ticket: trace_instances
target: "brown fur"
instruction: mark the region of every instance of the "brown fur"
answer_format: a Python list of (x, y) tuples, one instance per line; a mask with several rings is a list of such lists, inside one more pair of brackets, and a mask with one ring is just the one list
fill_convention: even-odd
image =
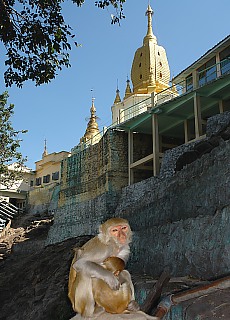
[(76, 261), (79, 255), (80, 248), (74, 248), (74, 257), (73, 257), (70, 269), (68, 283), (68, 296), (72, 304), (73, 310), (76, 311), (75, 306), (75, 294), (77, 282), (76, 281), (77, 273), (75, 269), (74, 270), (73, 265)]
[[(73, 310), (79, 313), (84, 317), (89, 317), (93, 315), (97, 305), (104, 307), (107, 312), (114, 313), (120, 313), (124, 311), (130, 301), (134, 299), (134, 291), (132, 282), (128, 271), (124, 270), (124, 261), (128, 260), (130, 250), (128, 244), (131, 240), (132, 233), (127, 220), (119, 218), (112, 218), (101, 225), (99, 235), (91, 239), (81, 248), (76, 248), (73, 260), (70, 268), (68, 288), (68, 296), (72, 304)], [(109, 232), (110, 228), (120, 225), (128, 226), (127, 237), (127, 241), (122, 244), (118, 243), (119, 239), (113, 239)], [(106, 263), (109, 268), (115, 267), (116, 271), (121, 272), (117, 278), (111, 271), (107, 270)], [(112, 290), (118, 287), (121, 282), (119, 290)], [(116, 256), (118, 260), (111, 262)], [(105, 259), (111, 257), (111, 261)], [(105, 260), (105, 266), (102, 265)]]
[(112, 272), (117, 276), (118, 276), (120, 272), (124, 270), (125, 266), (125, 262), (121, 259), (117, 257), (113, 256), (111, 256), (104, 260), (103, 265), (106, 269)]
[(125, 264), (123, 260), (117, 257), (109, 257), (103, 262), (103, 266), (108, 270), (114, 273), (118, 277), (121, 284), (119, 290), (112, 290), (103, 280), (94, 278), (92, 281), (93, 289), (93, 293), (94, 299), (98, 306), (100, 306), (104, 308), (107, 313), (117, 314), (122, 313), (126, 310), (131, 299), (131, 291), (130, 287), (128, 283), (123, 281), (122, 276), (119, 274), (124, 270)]

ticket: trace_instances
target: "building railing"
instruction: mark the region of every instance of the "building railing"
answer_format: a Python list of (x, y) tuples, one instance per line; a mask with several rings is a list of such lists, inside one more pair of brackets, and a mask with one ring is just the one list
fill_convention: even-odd
[(145, 112), (177, 97), (186, 94), (207, 84), (218, 79), (219, 78), (230, 73), (230, 57), (223, 60), (219, 63), (213, 65), (201, 71), (197, 72), (197, 82), (195, 83), (192, 76), (189, 77), (182, 81), (178, 83), (174, 83), (166, 89), (154, 95), (153, 100), (153, 106), (151, 97), (146, 98), (139, 102), (134, 104), (126, 109), (121, 110), (118, 122), (116, 122), (107, 127), (105, 127), (96, 135), (92, 139), (85, 142), (82, 142), (71, 150), (72, 154), (81, 152), (87, 149), (92, 144), (93, 140), (100, 141), (97, 138), (98, 134), (101, 138), (105, 134), (107, 130), (111, 128), (115, 128), (118, 124), (129, 120)]
[[(103, 128), (100, 132), (95, 135), (90, 139), (86, 140), (88, 141), (83, 141), (81, 142), (77, 145), (71, 149), (71, 154), (74, 154), (82, 152), (88, 148), (90, 146), (97, 143), (104, 135), (107, 131), (108, 129), (113, 128), (117, 125), (117, 122), (112, 124), (107, 127), (103, 127)], [(67, 158), (66, 158), (67, 160), (69, 159)], [(93, 142), (96, 141), (95, 143)]]
[(151, 109), (152, 104), (151, 101), (151, 96), (149, 97), (144, 99), (128, 108), (121, 110), (120, 113), (119, 120), (113, 123), (109, 126), (108, 127), (104, 127), (100, 132), (95, 135), (90, 139), (84, 142), (79, 143), (78, 145), (71, 149), (71, 153), (74, 154), (81, 152), (87, 149), (90, 145), (95, 144), (92, 142), (96, 141), (99, 142), (98, 136), (101, 138), (107, 131), (108, 129), (115, 128), (118, 124), (126, 121), (134, 117)]
[(120, 123), (128, 120), (140, 114), (146, 112), (150, 107), (151, 109), (151, 96), (127, 108), (120, 111)]
[(178, 83), (174, 83), (168, 88), (154, 95), (154, 106), (152, 107), (157, 107), (162, 104), (176, 97), (181, 95), (186, 94), (207, 84), (216, 80), (221, 77), (230, 73), (230, 58), (227, 58), (218, 63), (211, 66), (205, 69), (198, 71), (196, 76), (197, 80), (195, 83), (192, 76), (188, 77), (184, 80)]

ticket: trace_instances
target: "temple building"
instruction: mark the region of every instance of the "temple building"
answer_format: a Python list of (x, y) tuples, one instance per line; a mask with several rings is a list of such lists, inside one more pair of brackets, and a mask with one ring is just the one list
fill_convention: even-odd
[[(141, 170), (152, 170), (154, 176), (159, 175), (161, 165), (166, 151), (174, 148), (183, 144), (189, 144), (206, 139), (206, 125), (209, 118), (220, 113), (230, 110), (230, 36), (227, 36), (188, 67), (173, 79), (171, 87), (160, 92), (152, 92), (149, 108), (133, 117), (128, 118), (115, 127), (128, 132), (129, 175), (129, 184), (136, 183), (135, 175)], [(138, 134), (144, 134), (152, 138), (149, 144), (149, 153), (141, 157), (137, 158), (135, 154), (135, 136)], [(143, 101), (129, 108), (129, 114), (133, 114), (142, 107)]]
[[(129, 79), (128, 78), (124, 97), (121, 101), (119, 89), (117, 87), (116, 95), (112, 109), (112, 124), (118, 124), (131, 118), (147, 110), (151, 104), (151, 95), (152, 93), (156, 94), (169, 88), (170, 76), (170, 71), (166, 53), (164, 48), (157, 43), (157, 39), (152, 30), (152, 19), (153, 11), (150, 5), (148, 5), (146, 15), (148, 20), (147, 33), (143, 40), (143, 45), (136, 50), (133, 61), (131, 71), (131, 78), (133, 87), (133, 91), (131, 88)], [(177, 95), (176, 90), (172, 90), (172, 95)], [(136, 108), (133, 106), (137, 105)]]
[[(72, 206), (83, 201), (89, 201), (104, 194), (109, 197), (113, 193), (115, 198), (122, 188), (154, 176), (160, 176), (168, 165), (169, 154), (178, 147), (184, 150), (190, 150), (194, 144), (207, 140), (207, 123), (209, 118), (230, 110), (230, 36), (226, 37), (170, 81), (170, 72), (166, 54), (164, 48), (158, 45), (156, 37), (152, 30), (152, 18), (153, 12), (149, 4), (147, 11), (147, 33), (143, 40), (143, 45), (136, 50), (131, 68), (131, 82), (128, 78), (123, 100), (117, 87), (115, 99), (112, 108), (112, 124), (101, 134), (97, 122), (96, 110), (93, 97), (90, 112), (90, 116), (85, 133), (78, 144), (71, 149), (71, 154), (48, 154), (45, 146), (42, 160), (36, 162), (36, 185), (39, 190), (30, 201), (35, 207), (39, 198), (41, 204), (45, 202), (48, 209), (52, 196), (47, 197), (48, 192), (42, 194), (42, 190), (39, 186), (47, 187), (54, 182), (60, 182), (59, 189), (53, 198), (57, 200), (56, 207)], [(56, 180), (56, 175), (61, 172), (61, 176)], [(58, 167), (54, 171), (54, 163)], [(111, 204), (108, 200), (108, 209)], [(176, 156), (172, 161), (176, 162)]]
[(60, 182), (61, 161), (70, 155), (70, 153), (66, 151), (56, 152), (54, 152), (49, 154), (47, 150), (47, 144), (45, 139), (44, 149), (41, 160), (35, 162), (36, 167), (35, 172), (35, 187), (43, 187), (52, 184), (56, 184)]

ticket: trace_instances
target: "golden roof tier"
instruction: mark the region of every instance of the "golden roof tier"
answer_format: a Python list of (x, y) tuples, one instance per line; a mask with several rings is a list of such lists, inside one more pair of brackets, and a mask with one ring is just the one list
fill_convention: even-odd
[(137, 93), (143, 93), (143, 94), (155, 92), (157, 93), (169, 87), (170, 75), (170, 71), (166, 54), (165, 49), (157, 44), (157, 39), (152, 30), (152, 20), (153, 10), (149, 4), (145, 15), (148, 17), (148, 24), (147, 33), (143, 41), (143, 46), (137, 49), (134, 58), (131, 71), (131, 78), (133, 85), (133, 90), (134, 94)]

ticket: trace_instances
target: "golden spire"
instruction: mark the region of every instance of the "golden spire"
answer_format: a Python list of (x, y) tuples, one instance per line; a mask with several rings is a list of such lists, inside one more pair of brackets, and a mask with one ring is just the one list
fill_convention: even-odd
[(86, 131), (82, 139), (80, 140), (85, 142), (88, 140), (96, 140), (93, 142), (98, 142), (96, 141), (100, 140), (94, 137), (96, 136), (100, 137), (100, 132), (98, 126), (97, 120), (98, 118), (96, 115), (96, 109), (94, 103), (95, 98), (92, 98), (92, 105), (90, 109), (91, 116), (90, 117), (89, 122), (88, 122)]
[(42, 156), (42, 158), (47, 155), (48, 155), (47, 146), (47, 141), (45, 138), (44, 143), (44, 150)]
[(151, 40), (155, 40), (156, 44), (157, 42), (156, 36), (153, 34), (152, 27), (152, 19), (153, 11), (150, 5), (150, 4), (149, 2), (148, 7), (146, 13), (147, 18), (148, 16), (148, 24), (147, 33), (145, 37), (144, 38), (143, 44), (144, 42), (144, 45), (147, 41)]
[(127, 82), (125, 93), (125, 95), (124, 99), (128, 98), (131, 94), (132, 96), (132, 91), (130, 85), (130, 81), (128, 78), (126, 82)]
[(146, 14), (148, 21), (147, 33), (143, 40), (143, 45), (135, 51), (135, 55), (133, 61), (131, 72), (131, 78), (133, 86), (133, 90), (134, 94), (140, 93), (141, 94), (149, 94), (153, 92), (157, 93), (169, 87), (170, 72), (166, 54), (165, 49), (157, 44), (157, 39), (152, 30), (152, 19), (153, 11), (149, 3)]
[(117, 86), (115, 101), (114, 99), (114, 104), (117, 103), (121, 102), (120, 93), (119, 89), (118, 88)]

